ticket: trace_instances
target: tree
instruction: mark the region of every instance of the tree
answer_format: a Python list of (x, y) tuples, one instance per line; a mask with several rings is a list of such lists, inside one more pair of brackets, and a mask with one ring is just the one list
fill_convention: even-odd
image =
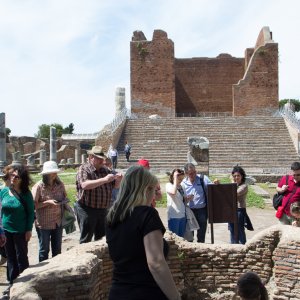
[(9, 134), (10, 136), (11, 130), (9, 128), (5, 128), (6, 134), (6, 143), (9, 143)]
[(57, 123), (54, 123), (49, 125), (47, 124), (43, 124), (39, 126), (39, 129), (37, 134), (35, 134), (35, 137), (40, 138), (50, 138), (50, 127), (55, 127), (56, 129), (56, 136), (59, 137), (62, 135), (63, 131), (63, 127), (62, 125)]
[(295, 109), (295, 113), (296, 112), (300, 111), (300, 103), (299, 99), (283, 99), (279, 101), (279, 108), (283, 108), (284, 105), (289, 102), (294, 105)]
[(74, 124), (72, 123), (71, 122), (68, 126), (63, 129), (63, 133), (66, 134), (72, 134), (74, 130)]

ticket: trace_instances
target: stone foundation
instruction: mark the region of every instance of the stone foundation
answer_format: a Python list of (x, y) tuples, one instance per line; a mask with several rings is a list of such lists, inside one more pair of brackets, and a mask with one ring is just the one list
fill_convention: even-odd
[[(233, 299), (237, 279), (244, 271), (251, 270), (257, 273), (267, 284), (271, 299), (279, 300), (300, 299), (300, 284), (298, 280), (300, 276), (300, 241), (299, 228), (289, 226), (275, 225), (259, 233), (245, 245), (218, 245), (189, 243), (169, 232), (165, 235), (170, 247), (168, 262), (177, 286), (183, 295), (183, 299)], [(112, 265), (105, 240), (79, 245), (52, 259), (31, 267), (23, 272), (14, 285), (11, 291), (11, 299), (96, 299), (107, 299), (111, 282), (112, 270)]]

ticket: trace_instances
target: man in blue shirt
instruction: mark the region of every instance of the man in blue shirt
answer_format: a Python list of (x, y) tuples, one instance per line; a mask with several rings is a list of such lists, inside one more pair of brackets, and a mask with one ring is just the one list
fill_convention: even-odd
[(191, 163), (187, 163), (184, 167), (184, 171), (186, 176), (184, 180), (182, 181), (181, 186), (185, 189), (187, 196), (193, 195), (193, 200), (189, 201), (189, 206), (193, 212), (198, 222), (199, 228), (197, 231), (197, 242), (204, 243), (205, 241), (205, 237), (207, 226), (207, 220), (208, 216), (207, 209), (207, 185), (211, 182), (207, 176), (200, 175), (196, 173), (195, 166)]

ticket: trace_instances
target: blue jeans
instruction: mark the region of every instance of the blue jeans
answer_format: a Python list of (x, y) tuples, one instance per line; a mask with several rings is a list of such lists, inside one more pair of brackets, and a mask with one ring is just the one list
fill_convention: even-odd
[(183, 237), (185, 232), (186, 224), (186, 219), (185, 217), (183, 218), (172, 218), (168, 220), (168, 226), (169, 230), (176, 234), (177, 235), (181, 237)]
[(92, 208), (84, 205), (78, 202), (75, 202), (74, 207), (75, 212), (79, 226), (80, 230), (80, 243), (87, 243), (91, 241), (94, 235), (94, 240), (96, 241), (102, 238), (105, 234), (105, 220), (107, 212), (107, 209), (102, 209)]
[(234, 235), (234, 225), (233, 223), (229, 223), (228, 225), (230, 232), (230, 240), (231, 244), (245, 244), (246, 242), (245, 225), (246, 209), (244, 208), (238, 208), (237, 215), (238, 213), (238, 240), (235, 240)]
[(205, 237), (207, 226), (207, 220), (208, 216), (207, 211), (207, 207), (203, 207), (205, 208), (200, 208), (198, 209), (192, 208), (192, 210), (197, 220), (199, 226), (199, 230), (197, 230), (197, 242), (204, 243), (205, 241)]
[(18, 277), (19, 274), (24, 270), (29, 267), (28, 252), (28, 244), (25, 239), (25, 233), (12, 233), (5, 230), (6, 242), (5, 247), (7, 258), (7, 279), (11, 285), (13, 284), (13, 280)]
[(41, 262), (48, 259), (49, 255), (49, 249), (50, 243), (51, 241), (51, 245), (52, 257), (53, 257), (61, 253), (62, 237), (62, 233), (63, 229), (62, 226), (60, 226), (53, 229), (44, 229), (36, 228), (37, 233), (39, 241), (39, 262)]

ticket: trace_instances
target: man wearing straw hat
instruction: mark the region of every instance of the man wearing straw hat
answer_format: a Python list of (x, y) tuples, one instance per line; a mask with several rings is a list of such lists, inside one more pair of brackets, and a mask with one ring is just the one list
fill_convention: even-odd
[(107, 209), (110, 205), (113, 187), (118, 187), (122, 178), (121, 173), (113, 174), (104, 165), (106, 157), (101, 146), (94, 146), (88, 153), (88, 162), (80, 166), (76, 178), (77, 200), (74, 206), (80, 229), (80, 243), (86, 243), (91, 241), (93, 237), (95, 241), (101, 239), (105, 234), (105, 220)]

